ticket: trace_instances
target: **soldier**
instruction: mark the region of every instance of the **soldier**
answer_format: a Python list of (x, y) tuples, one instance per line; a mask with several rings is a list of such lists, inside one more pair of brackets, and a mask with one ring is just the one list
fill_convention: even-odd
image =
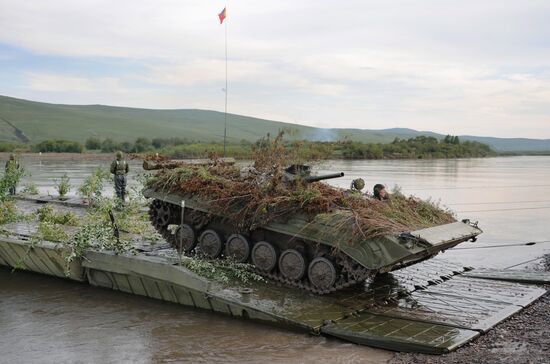
[[(8, 175), (15, 176), (20, 169), (20, 165), (18, 160), (16, 158), (15, 154), (11, 153), (10, 156), (9, 160), (6, 162), (5, 167), (5, 171), (6, 175)], [(11, 185), (9, 187), (9, 194), (11, 195), (15, 195), (16, 191), (17, 179), (14, 178), (14, 179), (10, 181)]]
[(386, 192), (385, 187), (384, 185), (380, 184), (376, 184), (373, 189), (374, 194), (374, 198), (375, 198), (381, 201), (389, 200), (389, 194)]
[(123, 154), (120, 150), (116, 154), (116, 160), (113, 161), (110, 168), (110, 172), (114, 175), (115, 191), (118, 198), (124, 203), (125, 198), (126, 178), (126, 174), (128, 173), (129, 169), (128, 163), (123, 159)]
[(364, 180), (362, 178), (358, 178), (351, 181), (350, 191), (354, 193), (358, 193), (361, 194), (362, 192), (363, 187), (364, 189), (365, 184)]

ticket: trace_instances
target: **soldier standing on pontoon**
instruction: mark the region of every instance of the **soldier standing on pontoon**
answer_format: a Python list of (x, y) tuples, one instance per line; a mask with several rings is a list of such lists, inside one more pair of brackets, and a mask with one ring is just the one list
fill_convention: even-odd
[(126, 180), (126, 176), (129, 170), (129, 166), (126, 160), (123, 159), (123, 154), (120, 150), (116, 154), (116, 160), (113, 161), (110, 168), (110, 171), (114, 176), (115, 191), (118, 198), (124, 203), (125, 198)]

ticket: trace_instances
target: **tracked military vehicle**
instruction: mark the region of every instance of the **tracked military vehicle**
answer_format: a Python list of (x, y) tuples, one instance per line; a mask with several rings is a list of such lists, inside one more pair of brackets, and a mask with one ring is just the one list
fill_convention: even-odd
[[(210, 259), (232, 259), (238, 262), (253, 264), (258, 273), (270, 279), (317, 294), (325, 294), (362, 283), (368, 278), (376, 274), (389, 272), (427, 259), (462, 242), (475, 239), (482, 231), (476, 225), (467, 220), (450, 222), (416, 230), (366, 236), (357, 226), (352, 209), (335, 207), (322, 213), (312, 213), (305, 208), (294, 209), (289, 213), (272, 213), (277, 217), (269, 219), (256, 219), (253, 223), (243, 224), (239, 217), (248, 211), (238, 210), (247, 197), (235, 196), (213, 198), (200, 189), (182, 191), (175, 183), (151, 183), (143, 192), (145, 197), (153, 199), (149, 211), (151, 222), (160, 234), (178, 251), (187, 255), (199, 254)], [(337, 190), (339, 194), (345, 194), (342, 190), (326, 186), (321, 180), (342, 177), (345, 173), (337, 173), (315, 176), (308, 166), (290, 166), (280, 175), (259, 174), (250, 176), (249, 170), (245, 176), (235, 173), (209, 178), (222, 187), (233, 179), (259, 185), (260, 190), (276, 178), (289, 189), (300, 188), (305, 189), (304, 185), (320, 183), (319, 188)], [(173, 163), (166, 168), (179, 168), (179, 175), (189, 175), (194, 167), (190, 165)], [(218, 208), (222, 202), (229, 206), (227, 214)], [(239, 202), (234, 206), (226, 203), (227, 198), (234, 198)], [(367, 201), (375, 207), (385, 202)], [(206, 165), (200, 173), (210, 173)], [(362, 195), (352, 198), (369, 199)], [(164, 169), (157, 166), (146, 169)]]

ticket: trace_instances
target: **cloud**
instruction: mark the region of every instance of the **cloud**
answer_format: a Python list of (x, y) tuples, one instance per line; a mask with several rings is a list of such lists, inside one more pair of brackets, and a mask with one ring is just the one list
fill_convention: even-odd
[[(550, 26), (547, 20), (550, 4), (544, 1), (499, 1), (448, 3), (432, 0), (424, 2), (399, 1), (389, 4), (372, 1), (352, 0), (339, 4), (328, 0), (291, 2), (287, 0), (260, 4), (250, 0), (229, 3), (227, 20), (229, 57), (228, 67), (230, 108), (232, 112), (317, 126), (380, 128), (397, 126), (439, 131), (443, 133), (512, 136), (550, 137)], [(0, 63), (20, 70), (9, 75), (22, 79), (26, 88), (8, 82), (0, 85), (0, 93), (34, 96), (53, 102), (99, 103), (146, 107), (179, 108), (187, 107), (223, 109), (223, 91), (225, 84), (224, 27), (218, 24), (216, 15), (224, 6), (223, 2), (163, 0), (154, 3), (142, 2), (94, 0), (69, 1), (65, 0), (15, 2), (0, 0), (0, 42), (28, 51), (27, 62), (0, 54)], [(46, 56), (60, 65), (52, 70), (36, 60)], [(102, 68), (106, 60), (116, 60), (117, 67)]]
[[(230, 60), (228, 64), (229, 73), (228, 77), (230, 84), (255, 84), (259, 88), (266, 87), (283, 87), (287, 89), (301, 92), (305, 94), (316, 94), (333, 96), (342, 95), (348, 90), (347, 85), (338, 79), (333, 77), (323, 80), (321, 76), (309, 73), (299, 72), (285, 64), (279, 64), (263, 61)], [(150, 66), (149, 71), (137, 78), (150, 84), (180, 86), (195, 86), (203, 84), (211, 84), (224, 85), (225, 79), (225, 60), (209, 60), (205, 59), (184, 63), (165, 64)]]
[(121, 87), (118, 81), (112, 78), (96, 79), (91, 79), (82, 77), (62, 75), (29, 73), (27, 76), (27, 80), (29, 89), (35, 91), (58, 92), (88, 92), (95, 91), (99, 89), (105, 89), (111, 87)]

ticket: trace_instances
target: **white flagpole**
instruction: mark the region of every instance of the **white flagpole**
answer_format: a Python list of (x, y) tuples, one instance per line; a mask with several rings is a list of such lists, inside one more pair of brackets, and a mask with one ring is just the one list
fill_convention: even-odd
[[(227, 19), (224, 19), (225, 23), (225, 102), (224, 125), (224, 141), (223, 156), (226, 157), (226, 138), (227, 124), (227, 120), (228, 88), (228, 67), (227, 44)], [(227, 10), (227, 5), (225, 8), (225, 13)]]

